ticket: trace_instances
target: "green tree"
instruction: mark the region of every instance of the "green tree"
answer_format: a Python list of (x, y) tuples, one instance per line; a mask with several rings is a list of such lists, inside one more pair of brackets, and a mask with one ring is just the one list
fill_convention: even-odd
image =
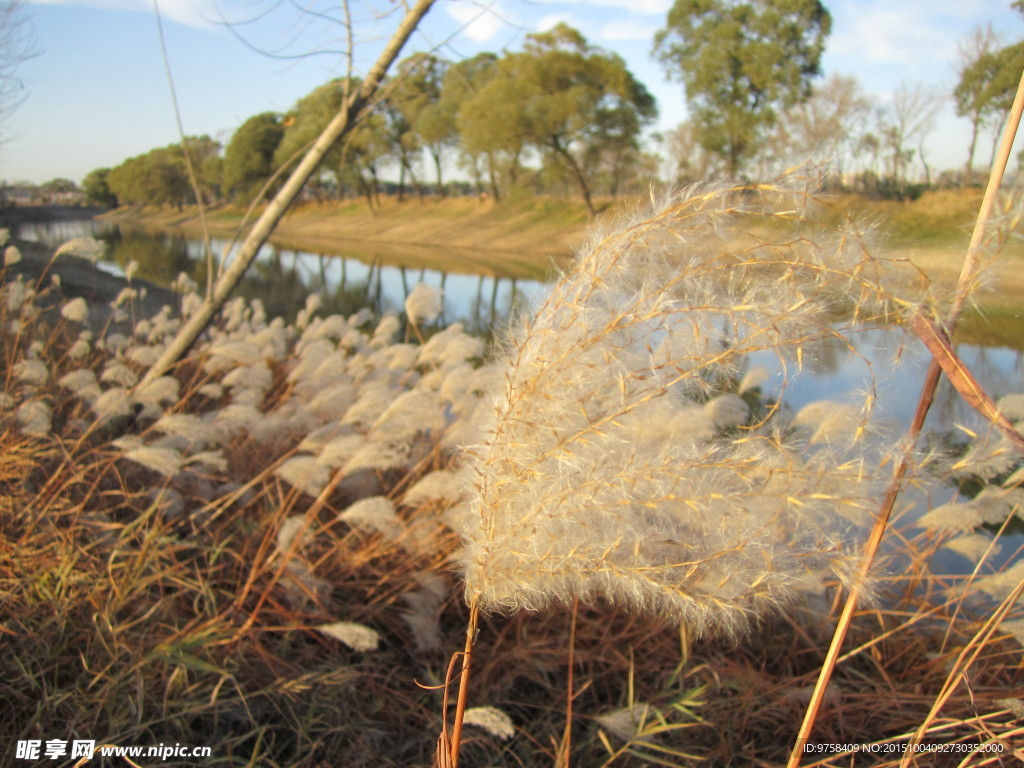
[(498, 88), (489, 87), (499, 74), (499, 59), (494, 53), (483, 53), (453, 66), (444, 80), (442, 101), (456, 105), (456, 124), (464, 157), (480, 192), (482, 175), (486, 172), (491, 195), (496, 200), (501, 198), (502, 186), (499, 179), (504, 175), (509, 185), (515, 185), (525, 147), (522, 130), (517, 125), (520, 114), (509, 93), (510, 83)]
[[(376, 110), (368, 110), (361, 117), (344, 142), (333, 145), (324, 156), (314, 177), (330, 174), (339, 191), (350, 185), (365, 195), (372, 210), (378, 195), (378, 162), (387, 152), (384, 134), (383, 119)], [(346, 97), (346, 80), (338, 78), (318, 87), (297, 102), (296, 106), (288, 115), (285, 133), (275, 153), (274, 163), (281, 166), (311, 143), (324, 129), (341, 107)], [(348, 82), (348, 92), (359, 89), (360, 81), (353, 79)]]
[(596, 215), (591, 189), (595, 161), (619, 153), (619, 160), (636, 147), (641, 129), (657, 115), (653, 97), (630, 72), (621, 57), (590, 45), (578, 31), (562, 23), (547, 32), (528, 35), (523, 52), (510, 54), (498, 61), (496, 74), (460, 111), (460, 118), (468, 112), (495, 142), (494, 149), (502, 149), (517, 161), (525, 147), (534, 147), (548, 163), (562, 170), (578, 188), (591, 217)]
[(967, 53), (961, 48), (961, 64), (958, 82), (953, 94), (957, 115), (970, 119), (972, 129), (967, 162), (965, 168), (965, 180), (969, 181), (973, 171), (973, 162), (978, 135), (983, 126), (999, 122), (1010, 109), (1024, 65), (1024, 42), (1000, 48), (995, 47), (992, 37), (968, 44)]
[(445, 194), (442, 171), (442, 159), (444, 151), (456, 142), (455, 111), (446, 103), (442, 105), (442, 84), (448, 67), (446, 62), (430, 53), (416, 53), (399, 63), (396, 77), (388, 97), (408, 122), (416, 144), (427, 151), (434, 163), (437, 190), (441, 197)]
[(223, 189), (225, 194), (239, 198), (251, 197), (256, 194), (271, 177), (275, 170), (275, 153), (285, 133), (280, 114), (273, 112), (264, 112), (249, 118), (235, 132), (225, 151), (223, 166)]
[(676, 0), (668, 15), (666, 26), (655, 35), (654, 51), (670, 76), (679, 79), (685, 87), (687, 103), (702, 146), (725, 157), (730, 173), (738, 174), (749, 159), (756, 154), (767, 131), (775, 124), (777, 113), (809, 97), (811, 80), (820, 73), (820, 61), (831, 26), (831, 16), (819, 0)]
[(110, 189), (108, 182), (110, 168), (100, 168), (92, 171), (84, 177), (82, 184), (82, 189), (85, 194), (86, 201), (98, 205), (113, 208), (118, 206), (118, 198)]
[(121, 202), (145, 205), (174, 205), (179, 207), (195, 201), (193, 190), (188, 180), (181, 145), (173, 145), (152, 150), (142, 155), (130, 158), (111, 170), (107, 177), (108, 188)]

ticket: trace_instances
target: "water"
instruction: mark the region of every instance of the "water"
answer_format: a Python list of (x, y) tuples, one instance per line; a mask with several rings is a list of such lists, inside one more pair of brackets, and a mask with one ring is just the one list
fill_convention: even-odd
[[(280, 315), (292, 319), (312, 292), (321, 295), (324, 312), (350, 314), (365, 306), (379, 312), (401, 309), (410, 290), (420, 281), (444, 289), (443, 324), (462, 321), (470, 332), (484, 333), (507, 318), (515, 305), (543, 293), (543, 283), (537, 280), (481, 274), (445, 272), (425, 267), (414, 257), (399, 265), (382, 265), (368, 245), (366, 252), (352, 251), (342, 254), (309, 252), (269, 243), (263, 247), (237, 290), (247, 297), (262, 300), (270, 316)], [(107, 256), (101, 268), (120, 275), (131, 261), (138, 262), (137, 276), (160, 286), (169, 287), (183, 271), (202, 287), (206, 281), (207, 269), (204, 243), (177, 233), (133, 229), (100, 220), (92, 219), (23, 225), (17, 234), (24, 239), (37, 241), (55, 248), (72, 237), (91, 236), (108, 242)], [(214, 254), (220, 254), (229, 241), (217, 238), (210, 243)]]

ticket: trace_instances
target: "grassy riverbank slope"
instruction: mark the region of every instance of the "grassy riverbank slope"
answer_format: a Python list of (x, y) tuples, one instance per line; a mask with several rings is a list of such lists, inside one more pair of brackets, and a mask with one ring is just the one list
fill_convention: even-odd
[[(409, 246), (443, 247), (447, 250), (487, 253), (494, 262), (514, 262), (532, 272), (531, 266), (545, 271), (552, 262), (569, 256), (584, 237), (588, 221), (585, 208), (574, 201), (544, 198), (498, 203), (471, 198), (429, 199), (410, 199), (400, 203), (392, 198), (384, 198), (376, 210), (371, 211), (364, 201), (347, 201), (339, 203), (305, 203), (297, 206), (285, 216), (275, 232), (275, 239), (291, 246), (315, 250), (343, 251), (354, 242)], [(125, 207), (104, 215), (108, 220), (148, 227), (174, 227), (193, 232), (201, 230), (203, 225), (197, 209), (176, 210), (155, 208)], [(206, 218), (211, 234), (233, 235), (243, 221), (245, 209), (239, 206), (220, 206), (208, 212)]]
[[(552, 259), (568, 258), (585, 237), (589, 221), (585, 209), (579, 201), (544, 197), (498, 202), (464, 197), (439, 200), (410, 198), (401, 203), (393, 198), (383, 198), (378, 209), (371, 211), (362, 199), (335, 203), (306, 203), (296, 206), (279, 225), (274, 237), (281, 241), (315, 248), (343, 250), (354, 241), (382, 244), (430, 246), (493, 253), (495, 259), (514, 259), (548, 266)], [(823, 195), (815, 215), (826, 228), (839, 227), (848, 217), (864, 223), (878, 233), (881, 245), (911, 259), (930, 276), (945, 278), (957, 275), (982, 197), (981, 189), (929, 191), (916, 201), (872, 200), (853, 194)], [(201, 231), (203, 224), (196, 208), (177, 209), (124, 207), (103, 215), (107, 219), (131, 225)], [(232, 235), (243, 221), (246, 208), (227, 204), (210, 210), (205, 216), (212, 235)], [(634, 201), (605, 201), (598, 205), (602, 217), (635, 207)], [(1024, 257), (1024, 251), (1017, 242), (1010, 242), (1007, 255), (1014, 264)]]

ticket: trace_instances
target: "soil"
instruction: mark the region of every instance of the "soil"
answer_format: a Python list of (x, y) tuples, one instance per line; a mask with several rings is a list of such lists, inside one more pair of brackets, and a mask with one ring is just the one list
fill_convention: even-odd
[[(90, 305), (89, 325), (96, 330), (109, 325), (112, 311), (111, 304), (125, 287), (133, 287), (140, 293), (133, 303), (137, 313), (147, 316), (158, 313), (164, 304), (177, 308), (177, 295), (173, 292), (143, 280), (135, 279), (130, 282), (120, 276), (110, 273), (87, 259), (66, 254), (54, 258), (51, 249), (39, 243), (15, 238), (5, 244), (0, 242), (0, 252), (9, 244), (17, 248), (21, 256), (20, 260), (0, 269), (0, 282), (15, 281), (19, 276), (27, 282), (36, 284), (38, 290), (49, 287), (45, 295), (40, 295), (40, 305), (49, 312), (55, 312), (62, 302), (82, 296)], [(82, 218), (83, 208), (48, 209), (9, 209), (0, 213), (0, 226), (30, 221), (52, 221), (66, 219)], [(14, 217), (8, 215), (11, 210), (18, 211), (21, 215)], [(54, 285), (53, 276), (58, 277), (58, 283)], [(112, 325), (120, 331), (119, 322)]]

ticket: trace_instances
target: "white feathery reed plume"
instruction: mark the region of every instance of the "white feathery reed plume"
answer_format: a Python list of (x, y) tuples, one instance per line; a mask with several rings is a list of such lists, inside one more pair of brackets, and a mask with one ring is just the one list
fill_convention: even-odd
[(360, 652), (368, 652), (376, 650), (379, 646), (380, 636), (378, 632), (364, 625), (353, 622), (336, 622), (331, 624), (319, 626), (317, 630), (326, 635), (338, 640), (351, 649)]
[(77, 297), (63, 304), (61, 308), (61, 313), (64, 318), (70, 322), (83, 323), (88, 319), (89, 310), (85, 299), (81, 297)]
[(68, 255), (78, 257), (94, 263), (103, 257), (106, 251), (106, 244), (103, 242), (91, 237), (77, 237), (69, 240), (62, 244), (55, 252), (54, 258), (63, 255)]
[(515, 735), (515, 727), (510, 717), (501, 709), (491, 706), (478, 706), (467, 709), (465, 713), (464, 722), (469, 725), (474, 725), (483, 729), (503, 741), (507, 740)]
[(338, 515), (338, 520), (344, 521), (351, 526), (369, 533), (379, 533), (388, 539), (396, 539), (404, 530), (404, 525), (396, 513), (393, 502), (385, 497), (381, 496), (374, 496), (356, 501)]
[(16, 411), (16, 415), (22, 430), (26, 435), (45, 436), (49, 434), (51, 427), (51, 410), (48, 404), (40, 400), (31, 400), (21, 404)]
[(800, 195), (761, 185), (755, 189), (718, 189), (670, 202), (653, 215), (598, 236), (534, 312), (511, 331), (504, 357), (504, 374), (489, 414), (481, 408), (483, 443), (470, 449), (467, 469), (474, 491), (458, 522), (466, 543), (458, 555), (470, 605), (486, 611), (542, 610), (554, 604), (603, 602), (685, 623), (693, 633), (741, 633), (752, 620), (781, 606), (802, 587), (828, 577), (851, 578), (858, 554), (842, 547), (850, 526), (843, 516), (859, 509), (870, 484), (865, 460), (841, 455), (830, 443), (811, 448), (790, 443), (769, 423), (720, 430), (737, 422), (738, 402), (703, 408), (742, 376), (748, 353), (771, 349), (782, 359), (808, 341), (834, 334), (822, 294), (873, 300), (882, 295), (853, 238), (841, 239), (830, 249), (789, 233), (777, 243), (757, 242), (748, 233), (754, 213), (791, 218)]

